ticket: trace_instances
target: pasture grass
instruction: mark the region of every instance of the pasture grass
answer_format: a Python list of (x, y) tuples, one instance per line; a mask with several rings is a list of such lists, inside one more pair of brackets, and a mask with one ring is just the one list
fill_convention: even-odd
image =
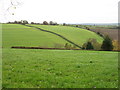
[[(59, 48), (63, 48), (67, 42), (69, 44), (67, 41), (56, 35), (46, 32), (41, 31), (34, 28), (21, 25), (17, 24), (3, 24), (3, 47), (5, 47), (9, 48), (13, 46), (34, 46), (38, 47), (38, 46), (42, 47)], [(90, 38), (93, 38), (97, 40), (97, 41), (101, 43), (103, 39), (99, 36), (93, 32), (83, 29), (75, 28), (76, 27), (60, 26), (43, 25), (32, 25), (35, 26), (39, 27), (43, 29), (47, 29), (48, 31), (52, 31), (57, 33), (65, 37), (69, 40), (70, 40), (75, 43), (81, 46), (84, 44), (82, 43), (88, 42), (86, 41)]]
[(63, 36), (77, 44), (81, 46), (91, 38), (97, 39), (96, 40), (100, 43), (102, 43), (103, 40), (104, 39), (95, 33), (88, 30), (74, 27), (66, 26), (61, 26), (47, 25), (33, 25), (31, 26), (35, 26), (43, 29), (57, 33)]
[(45, 50), (19, 49), (3, 49), (3, 87), (8, 88), (117, 88), (118, 86), (118, 56), (117, 52), (97, 51), (90, 51), (70, 50)]
[[(43, 50), (37, 49), (39, 50), (31, 49), (12, 49), (9, 47), (16, 46), (32, 46), (51, 47), (55, 47), (55, 45), (60, 46), (64, 46), (64, 44), (68, 42), (55, 35), (45, 32), (43, 32), (34, 28), (28, 27), (22, 25), (14, 24), (3, 24), (3, 54), (2, 58), (3, 58), (2, 62), (3, 66), (2, 65), (3, 71), (2, 75), (3, 77), (2, 82), (3, 88), (114, 88), (118, 87), (118, 54), (117, 52), (97, 51), (93, 51), (71, 50)], [(89, 31), (77, 28), (64, 26), (59, 26), (37, 25), (37, 27), (38, 27), (52, 31), (62, 35), (67, 38), (80, 45), (88, 39), (93, 37), (96, 38), (100, 43), (102, 40), (102, 38), (98, 36), (94, 33)]]
[(65, 43), (66, 43), (68, 42), (63, 39), (53, 34), (41, 31), (34, 28), (28, 27), (22, 25), (14, 24), (3, 24), (3, 47), (5, 48), (9, 48), (13, 46), (27, 46), (31, 47), (29, 46), (44, 47), (51, 47), (49, 48), (57, 47), (61, 48), (64, 47)]

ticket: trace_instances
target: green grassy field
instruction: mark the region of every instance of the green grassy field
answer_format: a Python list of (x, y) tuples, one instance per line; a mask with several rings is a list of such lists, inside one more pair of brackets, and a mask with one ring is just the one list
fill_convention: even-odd
[(3, 47), (5, 48), (9, 48), (13, 46), (35, 46), (39, 47), (37, 46), (44, 47), (57, 47), (57, 45), (61, 47), (64, 47), (65, 43), (66, 43), (68, 42), (63, 39), (53, 34), (40, 31), (30, 27), (22, 26), (24, 25), (12, 24), (3, 24)]
[(95, 88), (93, 87), (100, 88), (116, 88), (118, 83), (118, 79), (117, 62), (118, 62), (117, 57), (117, 53), (113, 52), (88, 51), (70, 50), (32, 50), (8, 49), (4, 49), (3, 52), (3, 87), (10, 88)]
[[(49, 47), (54, 47), (63, 48), (66, 43), (68, 43), (68, 42), (61, 38), (56, 35), (46, 32), (41, 31), (34, 28), (28, 27), (22, 25), (14, 24), (3, 24), (3, 47), (20, 46), (32, 46)], [(47, 31), (52, 31), (64, 36), (65, 37), (75, 43), (81, 46), (84, 43), (90, 38), (94, 38), (99, 42), (101, 43), (103, 39), (99, 36), (93, 32), (86, 30), (72, 27), (64, 26), (58, 26), (42, 25), (32, 25), (35, 26), (36, 26), (41, 28), (49, 30)]]
[(70, 40), (81, 46), (82, 45), (84, 44), (82, 43), (88, 42), (86, 41), (90, 38), (94, 38), (95, 39), (100, 43), (102, 43), (103, 38), (100, 37), (100, 36), (93, 32), (89, 31), (85, 29), (75, 28), (77, 27), (63, 26), (59, 26), (45, 25), (32, 25), (30, 26), (34, 26), (50, 31), (52, 31), (64, 36)]
[[(51, 47), (55, 47), (56, 43), (58, 45), (64, 46), (64, 44), (68, 42), (67, 41), (55, 35), (49, 33), (43, 32), (34, 28), (28, 27), (22, 25), (12, 24), (3, 24), (3, 61), (2, 59), (3, 65), (3, 87), (8, 88), (114, 88), (118, 87), (118, 53), (116, 52), (100, 51), (93, 51), (71, 50), (55, 50), (25, 49), (12, 49), (9, 47), (16, 46), (32, 46)], [(83, 39), (87, 39), (87, 37), (86, 36), (91, 37), (92, 35), (97, 38), (100, 43), (102, 39), (94, 33), (85, 30), (86, 33), (82, 33), (82, 29), (76, 30), (74, 30), (78, 28), (58, 26), (46, 26), (42, 25), (38, 26), (37, 24), (37, 27), (48, 29), (63, 35), (67, 38), (74, 41), (76, 44), (78, 39), (79, 38), (80, 44), (82, 39), (76, 35), (81, 35), (76, 33), (80, 33), (85, 38)], [(70, 38), (70, 34), (71, 36), (72, 38)], [(57, 30), (58, 27), (58, 32)], [(90, 32), (90, 36), (89, 35)]]

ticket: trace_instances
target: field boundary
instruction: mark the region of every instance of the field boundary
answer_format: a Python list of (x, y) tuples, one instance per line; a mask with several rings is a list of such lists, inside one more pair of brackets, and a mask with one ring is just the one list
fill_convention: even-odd
[[(76, 50), (89, 51), (105, 51), (103, 50), (89, 50), (77, 49), (72, 49), (60, 48), (48, 48), (36, 47), (31, 47), (19, 46), (13, 46), (10, 48), (17, 49), (42, 49), (55, 50)], [(113, 51), (109, 51), (112, 52), (120, 52), (120, 50), (111, 50)]]
[(63, 36), (57, 33), (50, 31), (39, 28), (34, 26), (26, 25), (24, 26), (31, 27), (32, 27), (45, 32), (51, 33), (58, 36), (72, 44), (81, 49), (82, 47), (78, 45), (70, 40), (69, 40)]
[(18, 46), (14, 46), (10, 48), (22, 49), (45, 49), (58, 50), (82, 50), (80, 49), (72, 49), (60, 48), (48, 48), (36, 47), (30, 47)]

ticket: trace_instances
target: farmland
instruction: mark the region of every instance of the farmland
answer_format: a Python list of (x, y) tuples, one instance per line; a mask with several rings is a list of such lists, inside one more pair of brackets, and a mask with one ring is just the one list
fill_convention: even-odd
[[(64, 47), (65, 44), (70, 42), (67, 42), (63, 39), (53, 34), (45, 32), (43, 32), (34, 28), (30, 27), (23, 26), (23, 25), (22, 25), (7, 24), (3, 25), (3, 47), (20, 46), (32, 46), (49, 47)], [(80, 46), (84, 43), (90, 38), (95, 38), (98, 42), (102, 43), (102, 39), (103, 40), (100, 36), (97, 35), (93, 32), (83, 29), (76, 28), (72, 27), (54, 26), (39, 25), (35, 25), (33, 26), (39, 27), (45, 29), (49, 30), (47, 31), (52, 31), (57, 33), (65, 37), (75, 43), (79, 45)]]
[(16, 25), (12, 24), (8, 25), (6, 24), (4, 25), (3, 26), (3, 47), (7, 48), (11, 48), (13, 46), (34, 46), (49, 47), (53, 47), (57, 44), (59, 43), (62, 47), (65, 43), (66, 43), (66, 41), (60, 38), (55, 35), (48, 33), (44, 33), (46, 32), (39, 31), (33, 28), (31, 28), (21, 25)]
[(114, 26), (110, 25), (112, 26), (103, 26), (99, 25), (101, 26), (97, 25), (99, 26), (87, 26), (89, 27), (91, 31), (98, 32), (99, 32), (104, 35), (109, 35), (109, 37), (113, 40), (118, 40), (118, 27), (113, 25)]
[(118, 40), (118, 29), (114, 29), (106, 28), (91, 28), (92, 30), (93, 31), (102, 33), (104, 35), (109, 35), (112, 40)]
[(79, 45), (81, 45), (86, 42), (89, 38), (95, 38), (98, 42), (102, 43), (102, 40), (104, 40), (93, 32), (89, 31), (85, 29), (81, 29), (73, 27), (63, 26), (54, 26), (46, 25), (48, 26), (44, 25), (31, 25), (34, 26), (39, 27), (46, 30), (52, 31), (64, 36), (72, 41), (73, 41)]
[(88, 51), (68, 50), (32, 50), (8, 49), (4, 49), (3, 52), (3, 87), (10, 88), (95, 88), (93, 87), (100, 88), (116, 88), (118, 83), (117, 58), (117, 53), (113, 52)]
[[(117, 88), (118, 86), (118, 53), (116, 52), (102, 51), (95, 51), (73, 50), (52, 50), (30, 49), (13, 49), (10, 47), (15, 46), (26, 46), (31, 47), (29, 46), (42, 47), (51, 47), (49, 48), (57, 47), (61, 48), (64, 47), (65, 43), (70, 43), (63, 39), (58, 36), (51, 33), (45, 32), (38, 30), (33, 27), (29, 27), (21, 25), (15, 24), (3, 24), (3, 78), (3, 87), (6, 88)], [(87, 30), (73, 27), (61, 26), (39, 25), (30, 25), (33, 26), (38, 27), (43, 29), (57, 33), (65, 37), (80, 46), (90, 38), (95, 38), (98, 42), (102, 42), (103, 39), (95, 33)]]

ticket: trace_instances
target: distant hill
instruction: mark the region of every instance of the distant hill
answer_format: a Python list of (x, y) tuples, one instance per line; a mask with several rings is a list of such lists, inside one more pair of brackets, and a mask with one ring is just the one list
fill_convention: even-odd
[(119, 24), (117, 23), (82, 23), (82, 25), (115, 25), (115, 26)]

